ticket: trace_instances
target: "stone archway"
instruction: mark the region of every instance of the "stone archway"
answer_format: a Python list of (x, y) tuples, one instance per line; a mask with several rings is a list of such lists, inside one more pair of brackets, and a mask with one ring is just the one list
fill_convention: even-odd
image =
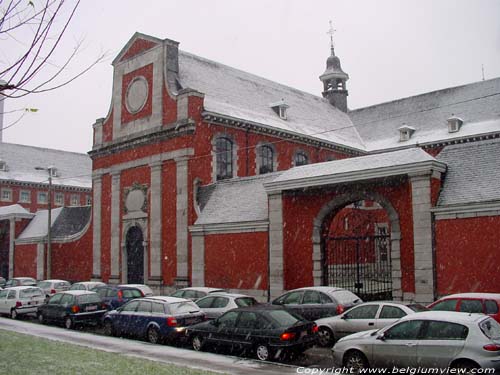
[(402, 300), (403, 296), (401, 284), (400, 242), (401, 236), (399, 215), (387, 198), (376, 192), (360, 191), (340, 194), (323, 206), (314, 220), (313, 225), (313, 235), (312, 239), (313, 247), (313, 273), (314, 285), (318, 286), (322, 284), (323, 279), (324, 243), (322, 240), (322, 230), (324, 223), (332, 213), (344, 207), (349, 204), (362, 200), (368, 200), (376, 202), (385, 210), (389, 218), (390, 224), (390, 236), (392, 267), (392, 295), (394, 300)]
[[(121, 283), (137, 283), (144, 284), (148, 282), (149, 265), (148, 264), (148, 243), (146, 239), (148, 238), (147, 223), (144, 219), (138, 219), (134, 220), (128, 220), (123, 222), (122, 237), (121, 270)], [(137, 281), (142, 279), (142, 282)]]

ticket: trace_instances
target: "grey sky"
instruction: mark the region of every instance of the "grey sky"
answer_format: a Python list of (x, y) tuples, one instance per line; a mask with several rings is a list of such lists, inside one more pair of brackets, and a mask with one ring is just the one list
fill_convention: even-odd
[[(111, 61), (136, 31), (180, 42), (181, 49), (320, 96), (322, 87), (318, 77), (324, 70), (329, 51), (328, 20), (332, 20), (337, 31), (334, 37), (336, 54), (340, 57), (343, 69), (350, 75), (348, 104), (350, 108), (356, 108), (439, 89), (481, 80), (481, 65), (484, 64), (486, 79), (500, 76), (500, 0), (389, 1), (285, 0), (266, 1), (204, 0), (137, 1), (129, 0), (83, 0), (59, 53), (70, 53), (76, 41), (84, 38), (84, 48), (71, 71), (76, 72), (106, 49), (111, 56), (77, 81), (59, 90), (26, 98), (6, 101), (5, 111), (26, 107), (38, 108), (39, 112), (27, 115), (18, 124), (4, 131), (4, 141), (87, 153), (91, 149), (92, 125), (97, 117), (105, 117), (109, 110), (112, 82)], [(5, 127), (17, 119), (19, 114), (7, 114), (4, 120)]]

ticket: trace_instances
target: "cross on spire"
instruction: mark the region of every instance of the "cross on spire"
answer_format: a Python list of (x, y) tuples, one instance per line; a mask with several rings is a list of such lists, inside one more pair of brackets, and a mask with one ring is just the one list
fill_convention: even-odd
[(334, 54), (334, 50), (333, 35), (336, 31), (337, 30), (333, 28), (333, 26), (331, 19), (329, 22), (330, 28), (327, 32), (330, 36), (331, 50), (332, 57)]

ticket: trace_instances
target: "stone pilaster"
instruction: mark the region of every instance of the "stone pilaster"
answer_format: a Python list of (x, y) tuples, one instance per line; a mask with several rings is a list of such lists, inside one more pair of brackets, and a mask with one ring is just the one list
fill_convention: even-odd
[(283, 221), (282, 198), (282, 193), (274, 194), (268, 196), (269, 202), (269, 272), (270, 294), (270, 298), (272, 299), (280, 295), (284, 289), (283, 251)]
[(93, 199), (92, 203), (93, 213), (93, 257), (92, 280), (101, 280), (101, 207), (102, 185), (102, 175), (93, 176)]
[(40, 242), (41, 243), (37, 243), (37, 248), (36, 269), (36, 279), (39, 280), (44, 280), (45, 278), (45, 247), (44, 243)]
[(150, 276), (150, 282), (157, 284), (161, 284), (162, 280), (162, 209), (162, 163), (160, 162), (150, 164), (151, 171), (150, 176), (151, 174), (150, 217)]
[(192, 232), (192, 282), (192, 286), (201, 287), (205, 286), (205, 273), (204, 275), (205, 267), (205, 238), (203, 232)]
[(434, 301), (434, 264), (432, 234), (431, 201), (431, 173), (419, 175), (410, 175), (410, 179), (412, 190), (412, 201), (413, 221), (414, 243), (415, 281), (415, 302), (426, 304)]
[(186, 282), (188, 279), (188, 158), (184, 157), (176, 158), (176, 189), (177, 193), (176, 200), (176, 209), (177, 253), (177, 282)]
[(110, 262), (111, 268), (110, 283), (113, 283), (119, 280), (120, 270), (120, 265), (119, 261), (120, 257), (120, 172), (112, 172), (111, 177), (111, 246)]
[(14, 269), (15, 243), (14, 245), (15, 237), (15, 218), (10, 218), (9, 222), (10, 226), (9, 237), (9, 269), (8, 273), (9, 279), (13, 278), (14, 276)]

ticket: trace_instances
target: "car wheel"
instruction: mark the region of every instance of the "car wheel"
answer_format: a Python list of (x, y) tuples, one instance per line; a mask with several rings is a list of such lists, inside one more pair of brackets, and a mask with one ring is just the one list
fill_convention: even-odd
[(66, 317), (64, 323), (65, 328), (68, 329), (72, 329), (74, 326), (73, 320), (69, 317)]
[(255, 353), (256, 351), (256, 356), (259, 360), (264, 361), (265, 361), (269, 360), (270, 354), (270, 352), (268, 346), (263, 344), (259, 344), (256, 348)]
[(104, 326), (103, 330), (105, 335), (110, 336), (116, 336), (115, 331), (112, 323), (110, 319), (104, 321)]
[(359, 370), (364, 369), (369, 367), (368, 361), (367, 360), (365, 356), (361, 352), (354, 350), (352, 350), (347, 353), (344, 357), (343, 362), (344, 367), (348, 368), (353, 372), (357, 373)]
[(10, 318), (12, 319), (16, 319), (18, 316), (17, 311), (15, 308), (11, 310), (10, 314)]
[(193, 337), (192, 342), (192, 348), (196, 351), (201, 351), (203, 348), (204, 344), (203, 339), (201, 336), (197, 335)]
[(332, 330), (327, 327), (320, 327), (318, 331), (318, 341), (319, 345), (323, 347), (327, 347), (332, 345), (334, 341), (334, 336)]
[(459, 373), (463, 374), (471, 374), (475, 372), (474, 370), (480, 368), (480, 366), (474, 362), (473, 361), (465, 360), (459, 360), (452, 365), (451, 368), (459, 369), (459, 371), (464, 371)]
[(146, 336), (148, 341), (153, 344), (155, 344), (159, 343), (160, 339), (160, 335), (159, 330), (155, 327), (151, 327), (149, 328), (148, 328)]

